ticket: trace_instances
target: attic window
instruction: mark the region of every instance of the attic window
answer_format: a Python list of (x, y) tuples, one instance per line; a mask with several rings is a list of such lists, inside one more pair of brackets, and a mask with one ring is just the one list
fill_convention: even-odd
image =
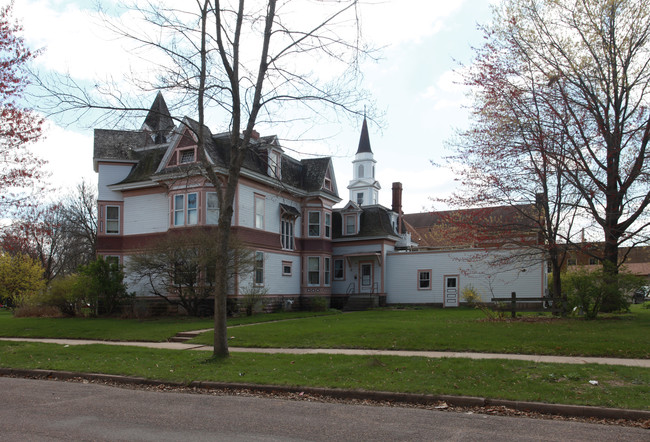
[(194, 149), (185, 149), (187, 150), (182, 150), (178, 153), (180, 153), (180, 163), (183, 164), (187, 163), (191, 163), (195, 161), (195, 153)]
[(327, 190), (332, 191), (332, 184), (331, 179), (327, 178), (325, 178), (324, 183), (324, 188)]
[(271, 151), (269, 156), (268, 173), (271, 177), (274, 177), (281, 180), (281, 154), (276, 151)]

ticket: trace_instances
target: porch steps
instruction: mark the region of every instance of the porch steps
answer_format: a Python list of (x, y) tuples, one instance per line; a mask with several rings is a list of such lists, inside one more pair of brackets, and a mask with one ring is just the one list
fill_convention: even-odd
[(194, 330), (192, 331), (186, 331), (177, 333), (176, 335), (168, 339), (169, 342), (184, 342), (188, 341), (202, 333), (206, 331), (207, 330)]
[(344, 307), (343, 306), (343, 311), (362, 311), (370, 309), (375, 307), (375, 299), (373, 296), (355, 295), (351, 295), (348, 299)]

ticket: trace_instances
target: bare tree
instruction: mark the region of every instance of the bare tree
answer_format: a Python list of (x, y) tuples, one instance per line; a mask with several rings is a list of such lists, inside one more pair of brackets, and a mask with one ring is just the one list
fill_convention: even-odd
[[(624, 242), (633, 246), (648, 239), (649, 218), (644, 214), (650, 202), (648, 146), (650, 138), (650, 2), (646, 0), (571, 0), (553, 1), (531, 0), (508, 0), (495, 11), (493, 31), (496, 39), (508, 43), (507, 55), (528, 66), (535, 77), (547, 86), (539, 94), (548, 97), (544, 104), (550, 110), (535, 121), (540, 124), (550, 124), (549, 116), (557, 123), (562, 135), (563, 150), (556, 155), (556, 161), (563, 163), (562, 175), (581, 196), (581, 210), (602, 230), (604, 238), (603, 262), (606, 273), (616, 272), (622, 261), (619, 256), (619, 246)], [(604, 302), (604, 309), (615, 308)]]
[[(213, 310), (206, 302), (214, 293), (216, 264), (218, 260), (217, 253), (217, 237), (212, 229), (191, 229), (172, 233), (156, 243), (153, 247), (131, 257), (128, 266), (130, 273), (135, 280), (144, 281), (153, 295), (160, 297), (172, 305), (179, 305), (191, 316), (201, 316)], [(226, 272), (230, 281), (236, 276), (251, 273), (253, 266), (253, 252), (243, 247), (235, 237), (230, 237), (229, 256), (225, 261), (227, 266)]]
[[(358, 83), (360, 57), (372, 53), (361, 45), (357, 0), (344, 0), (332, 2), (286, 0), (250, 1), (196, 0), (193, 7), (184, 10), (160, 4), (133, 5), (130, 10), (142, 19), (138, 28), (106, 18), (106, 25), (119, 34), (138, 43), (140, 49), (154, 51), (147, 55), (158, 75), (154, 82), (135, 74), (134, 81), (142, 90), (167, 90), (177, 93), (177, 108), (190, 106), (198, 112), (198, 123), (189, 127), (197, 137), (201, 172), (216, 188), (220, 206), (215, 291), (215, 325), (214, 356), (228, 356), (226, 324), (227, 274), (224, 260), (227, 259), (234, 200), (243, 161), (251, 151), (251, 140), (256, 125), (260, 120), (270, 122), (321, 116), (324, 109), (360, 114), (359, 101), (368, 99)], [(128, 99), (119, 89), (99, 85), (99, 94), (85, 89), (68, 77), (55, 85), (41, 79), (50, 113), (77, 112), (78, 119), (91, 110), (109, 111), (118, 116), (135, 112), (148, 112), (148, 108), (127, 103)], [(219, 170), (206, 155), (206, 111), (219, 112), (228, 125), (230, 145), (228, 163), (224, 170)]]

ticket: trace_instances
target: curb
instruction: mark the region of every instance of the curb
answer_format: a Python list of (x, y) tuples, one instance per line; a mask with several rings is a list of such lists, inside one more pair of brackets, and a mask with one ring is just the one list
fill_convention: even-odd
[(505, 407), (517, 411), (538, 413), (558, 416), (640, 421), (650, 420), (650, 411), (575, 405), (557, 404), (484, 398), (482, 397), (404, 393), (311, 387), (301, 387), (203, 381), (193, 381), (188, 384), (179, 382), (153, 380), (144, 378), (96, 373), (87, 373), (51, 370), (0, 368), (0, 376), (8, 376), (28, 378), (57, 379), (63, 380), (80, 379), (111, 382), (132, 385), (183, 387), (211, 390), (249, 390), (262, 393), (304, 393), (340, 399), (350, 399), (394, 402), (407, 404), (430, 405), (442, 402), (452, 406), (467, 407)]

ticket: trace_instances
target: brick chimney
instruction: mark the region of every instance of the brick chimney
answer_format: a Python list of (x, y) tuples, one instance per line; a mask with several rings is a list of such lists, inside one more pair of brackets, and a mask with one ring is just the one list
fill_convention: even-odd
[(398, 233), (402, 233), (402, 184), (399, 182), (394, 182), (392, 185), (392, 211), (398, 214)]

